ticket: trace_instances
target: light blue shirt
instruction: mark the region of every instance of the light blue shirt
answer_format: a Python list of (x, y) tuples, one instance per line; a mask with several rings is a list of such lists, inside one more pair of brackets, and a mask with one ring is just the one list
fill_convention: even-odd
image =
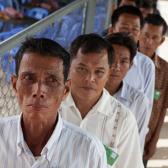
[(107, 164), (106, 153), (105, 155), (105, 150), (101, 142), (96, 138), (92, 137), (92, 135), (81, 130), (73, 125), (69, 124), (61, 119), (59, 116), (58, 122), (50, 138), (41, 153), (41, 156), (35, 158), (24, 140), (23, 134), (21, 126), (21, 116), (13, 116), (15, 117), (3, 118), (0, 121), (0, 167), (3, 168), (92, 168), (105, 168)]
[(154, 64), (151, 59), (146, 56), (143, 54), (139, 52), (138, 51), (135, 57), (134, 56), (133, 64), (131, 68), (128, 72), (125, 78), (124, 79), (127, 83), (136, 89), (142, 92), (148, 97), (149, 101), (149, 109), (152, 110), (154, 94), (155, 76), (155, 68)]
[(20, 10), (22, 4), (19, 3), (18, 0), (0, 0), (0, 3), (5, 7), (13, 7), (13, 4), (15, 4), (15, 6), (16, 10)]
[(151, 113), (151, 110), (149, 110), (149, 101), (147, 97), (142, 93), (131, 86), (125, 82), (123, 82), (123, 84), (120, 90), (116, 93), (113, 96), (124, 105), (132, 111), (136, 119), (138, 127), (140, 138), (141, 148), (142, 154), (143, 152), (145, 140), (146, 135), (148, 131), (148, 125)]

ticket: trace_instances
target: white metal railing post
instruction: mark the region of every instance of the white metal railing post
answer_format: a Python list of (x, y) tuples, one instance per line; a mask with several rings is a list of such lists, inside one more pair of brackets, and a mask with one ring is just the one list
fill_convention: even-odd
[(107, 13), (104, 27), (105, 29), (108, 28), (111, 22), (112, 9), (112, 5), (115, 3), (114, 0), (108, 0), (107, 7)]
[(86, 34), (93, 32), (94, 24), (94, 18), (96, 11), (96, 0), (88, 0), (86, 3), (84, 17), (84, 24), (83, 33)]

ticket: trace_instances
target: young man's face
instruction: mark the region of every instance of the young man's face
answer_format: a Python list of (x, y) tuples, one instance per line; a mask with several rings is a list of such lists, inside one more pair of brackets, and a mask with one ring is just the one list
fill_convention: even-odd
[(13, 87), (17, 97), (21, 110), (23, 113), (23, 115), (30, 115), (35, 118), (39, 115), (39, 116), (43, 116), (43, 117), (51, 115), (55, 116), (62, 100), (63, 100), (66, 94), (66, 90), (64, 84), (63, 66), (63, 62), (61, 59), (53, 57), (43, 57), (39, 54), (35, 53), (25, 53), (22, 58), (18, 75), (18, 77), (14, 76), (12, 78)]
[(76, 56), (77, 57), (72, 60), (70, 71), (70, 75), (69, 75), (71, 82), (71, 92), (73, 97), (76, 98), (84, 99), (97, 100), (101, 95), (109, 74), (109, 68), (107, 51), (103, 50), (99, 53), (91, 53), (83, 54), (80, 49), (79, 49)]
[(141, 33), (139, 43), (139, 48), (140, 52), (141, 52), (150, 57), (152, 57), (154, 54), (156, 50), (164, 40), (164, 38), (162, 34), (163, 30), (163, 27), (161, 26), (159, 26), (151, 24), (146, 23), (143, 27), (141, 31)]
[(121, 14), (118, 20), (114, 26), (113, 24), (112, 30), (113, 28), (113, 33), (122, 32), (126, 32), (131, 34), (135, 41), (137, 43), (139, 39), (140, 31), (140, 18), (137, 16), (125, 13), (123, 14)]
[(108, 82), (108, 85), (115, 83), (120, 84), (127, 73), (131, 65), (130, 55), (130, 51), (124, 46), (113, 44), (112, 46), (114, 50), (115, 56), (115, 57), (114, 61), (110, 70), (110, 73), (109, 78), (107, 84)]

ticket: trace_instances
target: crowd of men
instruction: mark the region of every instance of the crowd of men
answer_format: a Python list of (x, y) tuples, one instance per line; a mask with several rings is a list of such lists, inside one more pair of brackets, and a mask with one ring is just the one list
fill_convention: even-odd
[(133, 0), (123, 0), (114, 11), (111, 18), (111, 24), (105, 37), (95, 34), (87, 34), (78, 36), (71, 44), (68, 53), (64, 48), (54, 41), (43, 38), (28, 38), (21, 46), (15, 57), (16, 65), (16, 74), (12, 76), (11, 82), (20, 106), (21, 115), (0, 119), (0, 164), (2, 168), (40, 168), (49, 168), (51, 167), (68, 168), (142, 168), (147, 167), (148, 160), (154, 155), (157, 143), (168, 105), (168, 63), (157, 55), (157, 48), (164, 42), (167, 29), (167, 25), (164, 19), (157, 13), (153, 10), (143, 16), (142, 13)]

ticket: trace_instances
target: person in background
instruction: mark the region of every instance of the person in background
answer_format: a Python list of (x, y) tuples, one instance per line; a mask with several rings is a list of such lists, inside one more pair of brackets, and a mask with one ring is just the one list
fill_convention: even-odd
[(32, 0), (30, 4), (33, 6), (41, 7), (46, 9), (51, 12), (52, 12), (70, 3), (74, 1), (75, 0)]
[(138, 127), (140, 137), (141, 149), (143, 155), (145, 138), (148, 131), (149, 113), (148, 100), (146, 96), (142, 93), (139, 91), (135, 89), (126, 82), (124, 81), (123, 80), (131, 66), (133, 61), (133, 59), (136, 54), (137, 50), (137, 46), (133, 39), (127, 34), (129, 33), (116, 33), (106, 36), (107, 41), (111, 44), (114, 49), (114, 61), (112, 65), (110, 70), (110, 74), (105, 88), (109, 91), (109, 93), (113, 96), (132, 111), (136, 119)]
[[(150, 59), (140, 52), (137, 51), (137, 52), (133, 60), (133, 64), (124, 79), (129, 85), (140, 91), (146, 95), (149, 101), (149, 107), (150, 113), (149, 111), (148, 118), (149, 118), (151, 113), (153, 102), (154, 89), (155, 77), (155, 68), (154, 64)], [(143, 22), (143, 17), (141, 11), (137, 8), (133, 6), (124, 6), (117, 8), (113, 13), (111, 19), (112, 26), (112, 30), (109, 30), (109, 34), (111, 33), (124, 32), (128, 33), (132, 36), (136, 43), (137, 45), (139, 39), (141, 27)]]
[(143, 15), (143, 17), (145, 17), (149, 14), (151, 14), (155, 13), (159, 14), (159, 12), (155, 7), (153, 0), (144, 0), (140, 3), (139, 8), (141, 11)]
[(64, 122), (58, 113), (60, 104), (66, 97), (69, 91), (69, 89), (66, 83), (68, 75), (70, 62), (68, 53), (56, 42), (45, 38), (30, 38), (23, 43), (16, 55), (16, 75), (12, 75), (12, 84), (20, 107), (21, 113), (20, 115), (0, 119), (0, 150), (1, 148), (0, 157), (0, 168), (27, 168), (34, 167), (47, 168), (51, 167), (68, 168), (106, 168), (107, 164), (106, 152), (101, 142), (96, 138), (71, 124), (68, 124), (65, 120)]
[[(113, 62), (113, 50), (111, 45), (105, 40), (98, 35), (94, 34), (89, 34), (85, 35), (82, 35), (76, 38), (72, 43), (70, 48), (71, 62), (69, 77), (70, 92), (68, 96), (62, 103), (60, 111), (61, 116), (66, 120), (95, 135), (101, 140), (106, 147), (107, 153), (109, 154), (107, 158), (109, 166), (115, 168), (143, 168), (142, 157), (136, 120), (132, 113), (124, 106), (118, 101), (110, 95), (108, 91), (104, 88), (109, 76), (110, 68)], [(118, 156), (118, 160), (116, 161), (117, 156)], [(111, 158), (112, 155), (115, 158)]]
[(119, 0), (118, 3), (119, 8), (120, 7), (125, 5), (129, 5), (136, 6), (136, 0)]
[(28, 5), (31, 5), (33, 7), (39, 7), (47, 9), (48, 11), (52, 12), (60, 8), (59, 3), (58, 4), (57, 0), (31, 0), (30, 4)]
[(23, 14), (21, 9), (22, 7), (22, 3), (18, 0), (7, 0), (3, 1), (5, 0), (0, 0), (0, 2), (4, 7), (4, 9), (0, 11), (1, 18), (2, 17), (5, 19), (21, 19), (23, 18)]
[(149, 127), (149, 131), (146, 140), (144, 152), (144, 158), (143, 156), (145, 166), (146, 166), (148, 161), (154, 154), (156, 150), (156, 145), (158, 141), (160, 132), (164, 121), (164, 118), (166, 114), (166, 110), (168, 107), (168, 62), (167, 62), (157, 55), (157, 48), (164, 42), (166, 33), (167, 31), (167, 25), (165, 21), (160, 15), (156, 14), (150, 14), (144, 19), (144, 23), (141, 32), (139, 43), (139, 51), (143, 53), (151, 59), (155, 65), (156, 72), (155, 85), (154, 103), (151, 116), (150, 118)]

